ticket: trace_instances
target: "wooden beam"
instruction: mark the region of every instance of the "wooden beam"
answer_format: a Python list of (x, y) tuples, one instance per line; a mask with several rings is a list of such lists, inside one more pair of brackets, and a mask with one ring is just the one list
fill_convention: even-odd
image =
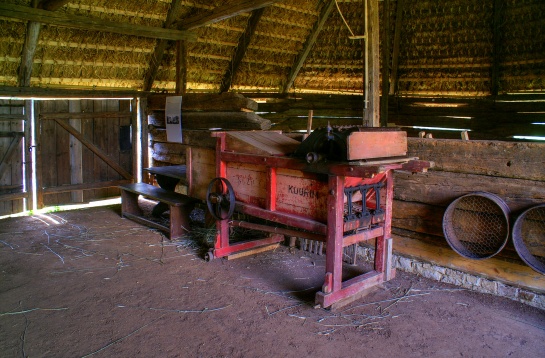
[(43, 121), (38, 120), (40, 111), (40, 101), (34, 101), (35, 126), (31, 129), (35, 140), (35, 147), (32, 148), (35, 152), (35, 159), (36, 161), (35, 166), (36, 170), (35, 175), (36, 179), (36, 202), (35, 204), (37, 209), (40, 209), (44, 207), (44, 197), (42, 188), (43, 176), (42, 143), (44, 139), (44, 134), (42, 134), (43, 126)]
[(379, 7), (378, 0), (368, 0), (368, 27), (367, 44), (369, 51), (369, 75), (368, 79), (369, 85), (369, 94), (368, 98), (369, 102), (364, 114), (364, 122), (367, 123), (373, 127), (378, 127), (380, 124), (380, 106), (379, 85), (380, 79), (379, 72), (380, 68), (379, 45)]
[(149, 92), (121, 90), (87, 90), (75, 89), (53, 88), (26, 87), (0, 86), (0, 96), (24, 98), (102, 98), (122, 98), (145, 97), (149, 95)]
[(142, 167), (142, 154), (140, 141), (140, 137), (144, 129), (147, 125), (144, 126), (142, 122), (142, 117), (146, 113), (138, 110), (142, 108), (141, 107), (140, 100), (137, 98), (132, 98), (131, 103), (132, 113), (133, 115), (131, 119), (131, 129), (132, 134), (131, 138), (132, 148), (131, 146), (132, 172), (133, 178), (135, 183), (141, 178), (139, 171)]
[(405, 6), (405, 0), (397, 0), (396, 9), (396, 19), (394, 33), (392, 56), (391, 81), (389, 91), (389, 95), (396, 95), (398, 91), (398, 80), (399, 58), (399, 51), (400, 47), (401, 33), (403, 21), (403, 13)]
[[(32, 73), (33, 61), (41, 29), (41, 23), (32, 21), (27, 24), (27, 28), (25, 36), (25, 40), (21, 55), (21, 62), (19, 67), (18, 80), (19, 87), (29, 87)], [(32, 7), (36, 7), (50, 11), (54, 11), (68, 3), (71, 0), (49, 0), (43, 1), (38, 4), (38, 0), (34, 0), (32, 3)]]
[(23, 121), (26, 120), (26, 116), (23, 114), (0, 114), (0, 122), (9, 122), (23, 120)]
[(292, 66), (289, 74), (285, 84), (282, 91), (284, 93), (288, 92), (292, 86), (301, 68), (304, 63), (317, 39), (317, 38), (332, 10), (335, 5), (335, 0), (329, 0), (329, 2), (325, 4), (316, 23), (314, 25), (301, 51)]
[(2, 17), (51, 24), (56, 26), (121, 34), (126, 35), (172, 40), (181, 40), (196, 41), (196, 34), (186, 31), (146, 26), (127, 23), (122, 23), (104, 20), (97, 18), (50, 11), (23, 6), (8, 4), (0, 4), (0, 13)]
[(25, 41), (23, 47), (21, 55), (21, 62), (19, 67), (18, 78), (18, 85), (21, 87), (29, 87), (30, 85), (34, 57), (39, 37), (41, 27), (41, 23), (31, 21), (27, 25), (25, 37)]
[(25, 140), (24, 149), (24, 158), (25, 178), (25, 182), (26, 190), (28, 194), (26, 201), (26, 210), (32, 210), (34, 207), (34, 188), (32, 184), (34, 175), (33, 172), (34, 171), (32, 150), (33, 150), (32, 144), (34, 143), (34, 134), (32, 130), (32, 112), (33, 101), (29, 100), (25, 100), (25, 105), (24, 114), (27, 118), (24, 123), (24, 136)]
[(71, 134), (107, 164), (118, 173), (126, 179), (131, 180), (133, 179), (132, 175), (123, 168), (120, 165), (109, 158), (108, 155), (95, 145), (86, 138), (72, 126), (64, 121), (56, 119), (55, 121), (63, 128)]
[(64, 185), (53, 187), (42, 188), (44, 194), (49, 194), (62, 193), (66, 192), (87, 190), (96, 189), (101, 189), (113, 187), (116, 187), (120, 185), (131, 183), (133, 181), (125, 179), (126, 180), (117, 180), (102, 182), (85, 183), (77, 184)]
[(229, 64), (226, 72), (221, 82), (220, 89), (220, 93), (226, 92), (230, 89), (235, 74), (236, 74), (249, 45), (264, 11), (264, 7), (253, 11), (245, 30), (239, 38), (236, 50)]
[[(150, 91), (156, 76), (158, 68), (162, 62), (164, 54), (169, 44), (168, 40), (162, 39), (157, 41), (157, 43), (149, 64), (148, 70), (146, 73), (144, 81), (144, 91)], [(181, 2), (181, 0), (172, 0), (172, 2), (166, 17), (164, 25), (164, 28), (167, 29), (173, 28), (173, 24), (177, 14), (178, 14)]]
[(129, 111), (117, 112), (113, 111), (111, 112), (63, 112), (53, 113), (55, 112), (48, 113), (44, 113), (40, 114), (39, 118), (43, 120), (66, 119), (89, 119), (112, 118), (130, 118), (133, 112)]
[(505, 5), (503, 0), (494, 0), (493, 9), (493, 34), (492, 32), (493, 40), (492, 60), (491, 77), (491, 95), (496, 97), (499, 93), (500, 59), (502, 48), (502, 38), (501, 33), (502, 19), (503, 9)]
[(18, 192), (16, 193), (4, 194), (0, 194), (0, 202), (5, 201), (16, 200), (23, 199), (27, 199), (29, 194), (27, 193), (29, 192)]
[(187, 67), (188, 55), (187, 46), (185, 41), (176, 41), (176, 80), (175, 95), (185, 95), (187, 90)]
[(381, 27), (382, 31), (382, 67), (381, 71), (382, 75), (382, 84), (380, 108), (380, 127), (386, 127), (388, 122), (388, 103), (390, 75), (390, 47), (389, 43), (390, 29), (390, 0), (383, 0), (383, 22)]
[(181, 30), (190, 30), (215, 23), (244, 13), (250, 12), (273, 4), (281, 0), (241, 0), (237, 1), (230, 1), (226, 4), (216, 8), (210, 12), (200, 14), (190, 18), (182, 20), (178, 28)]

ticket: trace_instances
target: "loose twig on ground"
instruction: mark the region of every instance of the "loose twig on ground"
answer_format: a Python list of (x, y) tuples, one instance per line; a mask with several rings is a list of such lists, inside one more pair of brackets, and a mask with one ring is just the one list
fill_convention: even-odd
[(59, 258), (63, 264), (65, 263), (63, 257), (61, 256), (49, 247), (46, 245), (42, 243), (43, 246), (45, 247)]
[(31, 312), (40, 310), (45, 311), (57, 311), (66, 310), (69, 308), (64, 307), (62, 308), (34, 308), (21, 311), (13, 312), (8, 312), (0, 313), (0, 316), (14, 315), (23, 314)]
[(158, 321), (163, 318), (166, 314), (162, 315), (158, 318), (140, 327), (128, 334), (111, 342), (110, 343), (95, 351), (85, 355), (81, 358), (85, 358), (93, 355), (102, 351), (119, 342), (131, 336), (146, 327)]
[(146, 307), (136, 307), (121, 305), (117, 305), (117, 307), (122, 308), (140, 309), (156, 311), (168, 312), (183, 313), (204, 313), (222, 310), (231, 306), (231, 305), (210, 309), (205, 307), (204, 309), (198, 310), (191, 310), (169, 309), (162, 308)]

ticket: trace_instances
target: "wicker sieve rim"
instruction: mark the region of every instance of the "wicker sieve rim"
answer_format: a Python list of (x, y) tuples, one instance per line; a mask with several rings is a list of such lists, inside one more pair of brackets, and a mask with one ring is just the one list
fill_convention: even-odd
[[(534, 270), (540, 273), (545, 275), (545, 264), (537, 259), (532, 254), (526, 245), (523, 238), (522, 233), (522, 226), (523, 222), (530, 212), (536, 210), (545, 210), (545, 204), (540, 204), (527, 209), (519, 215), (513, 227), (512, 235), (513, 243), (518, 254), (521, 259), (529, 266)], [(545, 238), (543, 238), (543, 244), (545, 247)]]
[[(509, 238), (509, 218), (510, 210), (504, 200), (497, 195), (492, 193), (481, 191), (477, 191), (462, 196), (454, 200), (447, 208), (443, 216), (443, 220), (442, 225), (445, 238), (450, 247), (456, 252), (462, 256), (470, 259), (479, 260), (490, 258), (494, 256), (504, 248)], [(454, 212), (457, 208), (458, 203), (469, 197), (482, 197), (487, 199), (494, 203), (500, 210), (503, 216), (505, 227), (505, 234), (503, 239), (494, 247), (494, 251), (492, 253), (485, 255), (480, 255), (476, 253), (468, 251), (456, 236), (453, 226), (451, 225)]]

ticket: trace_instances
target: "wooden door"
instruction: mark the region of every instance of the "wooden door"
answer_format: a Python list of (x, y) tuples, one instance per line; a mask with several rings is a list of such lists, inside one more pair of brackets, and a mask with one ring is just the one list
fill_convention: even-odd
[(39, 102), (37, 117), (39, 128), (38, 158), (37, 163), (38, 207), (76, 203), (85, 203), (96, 200), (119, 196), (117, 185), (132, 181), (132, 162), (131, 124), (133, 116), (130, 100), (92, 100), (48, 100)]
[(29, 185), (27, 185), (27, 176), (30, 165), (25, 169), (25, 163), (30, 163), (28, 153), (24, 149), (28, 140), (30, 124), (25, 109), (25, 101), (19, 100), (0, 100), (0, 216), (13, 214), (22, 212), (26, 210), (28, 205)]

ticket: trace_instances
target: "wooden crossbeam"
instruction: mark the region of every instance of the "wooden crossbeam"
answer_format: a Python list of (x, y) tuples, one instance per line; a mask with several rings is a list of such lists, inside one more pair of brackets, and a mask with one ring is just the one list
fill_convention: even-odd
[(208, 25), (233, 17), (243, 13), (250, 12), (273, 4), (281, 0), (239, 0), (237, 1), (230, 1), (223, 5), (216, 8), (210, 12), (197, 15), (193, 17), (186, 19), (180, 21), (180, 25), (178, 28), (182, 30), (189, 30)]
[(179, 40), (196, 41), (196, 35), (190, 32), (172, 29), (167, 29), (155, 27), (109, 21), (97, 18), (50, 11), (29, 7), (10, 4), (0, 4), (0, 16), (8, 18), (51, 24), (57, 26), (121, 34), (126, 35), (172, 40)]
[(56, 112), (46, 113), (41, 113), (38, 117), (43, 120), (68, 119), (88, 119), (111, 118), (128, 118), (132, 117), (132, 111), (112, 111), (110, 112), (62, 112), (54, 113)]
[(283, 88), (283, 93), (288, 92), (292, 86), (298, 74), (316, 41), (318, 36), (321, 31), (335, 4), (335, 0), (329, 0), (329, 2), (325, 4), (321, 11), (320, 16), (314, 25), (301, 51), (292, 66), (289, 74), (285, 84)]
[(92, 90), (78, 89), (54, 88), (50, 87), (46, 88), (36, 87), (31, 88), (27, 87), (0, 86), (0, 96), (24, 98), (49, 98), (53, 97), (72, 98), (117, 98), (147, 97), (150, 92), (137, 91), (133, 90), (115, 89), (108, 90), (106, 89), (100, 89)]
[(66, 130), (77, 139), (90, 150), (104, 161), (108, 165), (118, 173), (126, 179), (130, 180), (134, 179), (133, 178), (132, 174), (127, 171), (118, 164), (108, 157), (108, 155), (86, 138), (78, 131), (72, 126), (65, 121), (59, 119), (55, 119), (56, 123)]
[(253, 11), (245, 30), (239, 38), (238, 44), (235, 53), (232, 58), (221, 82), (220, 93), (228, 91), (232, 84), (232, 80), (238, 69), (246, 52), (260, 20), (264, 11), (264, 7)]

